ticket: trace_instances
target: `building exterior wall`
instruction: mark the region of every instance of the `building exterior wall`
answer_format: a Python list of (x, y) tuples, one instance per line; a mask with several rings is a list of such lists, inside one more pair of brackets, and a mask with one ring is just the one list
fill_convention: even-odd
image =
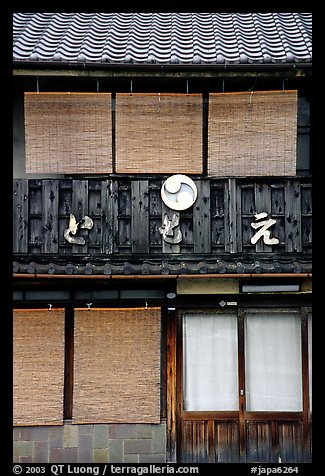
[(166, 425), (163, 421), (161, 424), (100, 424), (74, 425), (67, 423), (61, 426), (48, 426), (18, 427), (14, 428), (13, 463), (140, 463), (166, 463)]

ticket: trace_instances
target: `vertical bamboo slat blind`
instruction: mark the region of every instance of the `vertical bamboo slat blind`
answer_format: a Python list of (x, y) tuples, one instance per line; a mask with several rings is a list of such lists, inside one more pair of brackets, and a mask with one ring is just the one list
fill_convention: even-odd
[(36, 425), (48, 425), (63, 424), (63, 397), (64, 375), (64, 309), (40, 310), (14, 310), (13, 321), (13, 422), (17, 426)]
[(116, 173), (202, 173), (202, 96), (198, 94), (138, 94), (116, 94)]
[(208, 146), (208, 175), (221, 177), (236, 176), (287, 176), (296, 174), (296, 146), (297, 124), (297, 91), (267, 91), (263, 92), (220, 93), (209, 95), (209, 123)]
[(111, 93), (25, 93), (25, 131), (26, 173), (58, 173), (62, 174), (95, 173), (112, 173), (112, 132), (111, 109)]
[(73, 413), (73, 423), (160, 423), (160, 308), (136, 309), (76, 309), (75, 314), (74, 394)]

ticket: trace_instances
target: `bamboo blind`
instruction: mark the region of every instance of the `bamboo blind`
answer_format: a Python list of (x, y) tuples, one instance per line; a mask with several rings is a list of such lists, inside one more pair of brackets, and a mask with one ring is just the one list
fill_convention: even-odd
[(208, 175), (221, 177), (238, 176), (284, 176), (296, 174), (296, 146), (297, 124), (297, 91), (267, 91), (265, 92), (228, 93), (210, 94), (209, 105), (208, 163)]
[(13, 423), (20, 426), (33, 425), (54, 425), (63, 423), (63, 396), (64, 374), (64, 310), (60, 309), (44, 310), (29, 310), (14, 310), (13, 322)]
[(63, 174), (96, 173), (112, 173), (112, 132), (111, 109), (111, 93), (25, 93), (25, 133), (26, 173), (56, 173)]
[(116, 173), (202, 173), (202, 96), (198, 94), (116, 94)]
[(75, 311), (75, 345), (73, 423), (160, 423), (160, 308), (136, 309), (96, 309), (88, 310), (80, 309)]

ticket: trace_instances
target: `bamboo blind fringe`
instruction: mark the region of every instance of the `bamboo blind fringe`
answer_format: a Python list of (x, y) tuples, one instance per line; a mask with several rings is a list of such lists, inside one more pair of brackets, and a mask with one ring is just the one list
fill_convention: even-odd
[(116, 173), (202, 173), (202, 96), (198, 94), (187, 95), (183, 94), (116, 94)]
[(75, 342), (73, 423), (160, 423), (160, 308), (149, 308), (147, 309), (103, 309), (75, 310)]
[(18, 426), (35, 425), (56, 425), (63, 424), (63, 396), (64, 374), (64, 310), (52, 309), (50, 313), (48, 310), (14, 310), (13, 321), (13, 424)]
[(238, 176), (284, 176), (296, 174), (296, 146), (297, 124), (297, 91), (266, 91), (264, 92), (226, 93), (210, 94), (209, 99), (208, 166), (208, 175), (223, 177)]
[(57, 173), (61, 174), (98, 173), (112, 173), (112, 132), (111, 109), (111, 93), (25, 93), (25, 129), (26, 173)]

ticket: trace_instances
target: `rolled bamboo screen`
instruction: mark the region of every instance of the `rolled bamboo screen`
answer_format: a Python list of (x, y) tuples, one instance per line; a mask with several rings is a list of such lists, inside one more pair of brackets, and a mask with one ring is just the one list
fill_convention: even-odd
[(136, 309), (95, 309), (89, 310), (79, 309), (75, 310), (75, 334), (73, 423), (160, 423), (160, 308)]
[(25, 93), (25, 133), (26, 173), (56, 173), (63, 174), (112, 173), (112, 144), (111, 93)]
[(44, 310), (24, 310), (14, 310), (13, 321), (13, 423), (18, 426), (35, 425), (54, 425), (63, 424), (64, 348), (64, 310), (60, 309)]
[(116, 94), (116, 173), (202, 173), (202, 95), (198, 94), (138, 94)]
[(263, 92), (218, 93), (209, 95), (209, 122), (208, 145), (208, 175), (217, 177), (242, 176), (287, 176), (296, 174), (296, 147), (297, 125), (297, 91), (267, 91)]

